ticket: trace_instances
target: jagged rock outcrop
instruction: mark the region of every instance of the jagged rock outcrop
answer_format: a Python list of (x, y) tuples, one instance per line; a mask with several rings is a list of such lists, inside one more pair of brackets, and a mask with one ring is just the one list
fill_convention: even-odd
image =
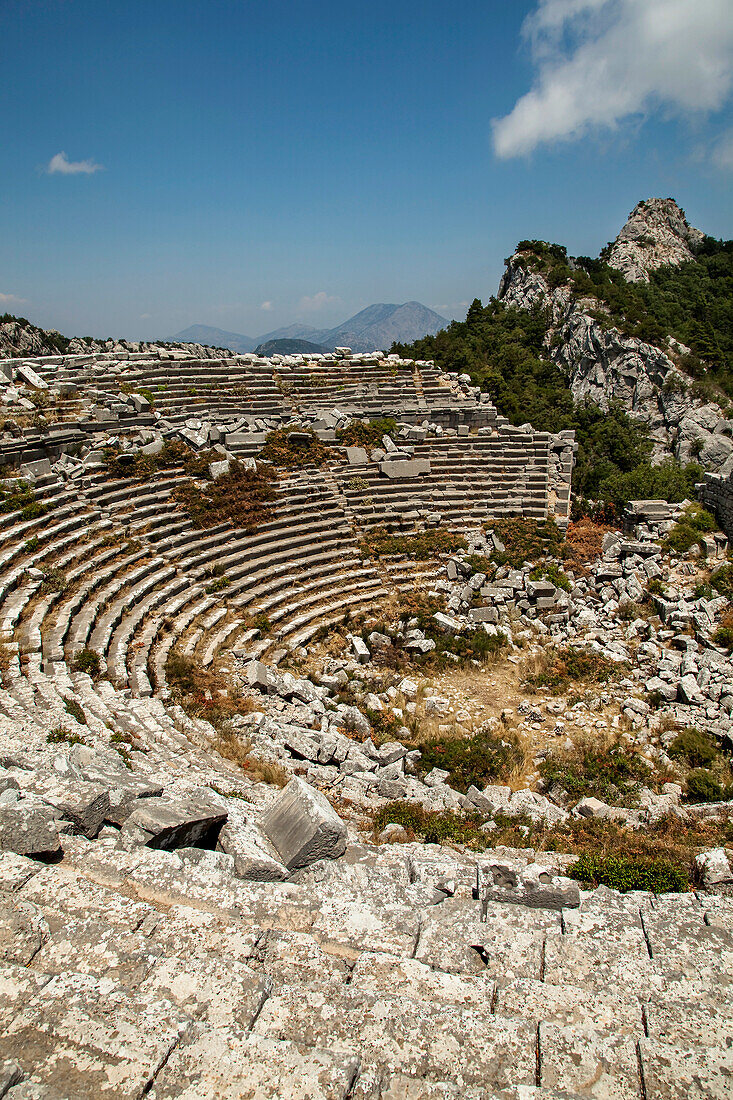
[(187, 343), (156, 343), (121, 340), (99, 340), (75, 337), (69, 340), (54, 330), (43, 330), (22, 317), (0, 323), (0, 359), (12, 359), (63, 355), (85, 355), (103, 353), (118, 353), (123, 359), (131, 352), (135, 353), (162, 348), (189, 357), (195, 355), (203, 359), (217, 358), (220, 353), (215, 349), (204, 345)]
[(597, 298), (576, 299), (567, 285), (552, 288), (543, 272), (532, 267), (531, 256), (518, 252), (509, 259), (499, 287), (498, 297), (506, 306), (523, 310), (540, 309), (548, 311), (550, 324), (545, 340), (546, 353), (567, 375), (575, 401), (589, 399), (604, 409), (615, 403), (646, 424), (657, 445), (656, 457), (660, 459), (669, 452), (683, 462), (697, 460), (708, 470), (727, 473), (733, 468), (732, 426), (717, 404), (696, 398), (690, 393), (691, 381), (675, 364), (672, 357), (685, 350), (675, 341), (670, 340), (666, 348), (656, 347), (608, 325), (598, 315), (608, 311)]
[(649, 272), (664, 265), (684, 263), (694, 259), (696, 247), (702, 243), (704, 236), (702, 232), (689, 225), (684, 212), (673, 199), (652, 198), (638, 202), (612, 246), (608, 258), (609, 265), (622, 272), (626, 279), (632, 282), (649, 282)]

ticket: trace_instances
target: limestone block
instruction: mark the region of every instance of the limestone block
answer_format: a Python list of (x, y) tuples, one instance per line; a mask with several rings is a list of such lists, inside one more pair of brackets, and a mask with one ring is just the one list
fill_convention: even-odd
[(142, 800), (140, 805), (134, 809), (125, 822), (122, 832), (134, 842), (153, 848), (169, 851), (181, 847), (213, 847), (227, 818), (227, 812), (202, 798), (193, 797), (183, 800), (171, 800), (153, 797)]
[(276, 857), (265, 837), (253, 822), (249, 821), (245, 815), (232, 812), (219, 835), (218, 844), (221, 850), (233, 857), (235, 872), (239, 878), (256, 881), (275, 881), (287, 879), (290, 872)]
[(362, 638), (356, 635), (348, 634), (347, 638), (352, 648), (353, 652), (359, 663), (363, 664), (368, 663), (371, 659), (371, 655), (369, 650)]
[(13, 895), (0, 893), (0, 962), (27, 966), (39, 950), (49, 933), (48, 925), (40, 911), (36, 906)]
[(35, 389), (42, 390), (48, 389), (48, 385), (33, 369), (28, 363), (20, 362), (15, 366), (16, 374), (27, 384)]
[(346, 447), (347, 458), (350, 465), (363, 465), (369, 462), (367, 451), (363, 448), (355, 446)]
[(58, 815), (70, 822), (72, 831), (93, 838), (98, 834), (110, 808), (110, 800), (108, 790), (102, 785), (75, 779), (55, 779), (39, 782), (36, 789), (45, 802), (58, 811)]
[(10, 806), (0, 806), (0, 850), (9, 850), (17, 854), (37, 858), (50, 858), (58, 854), (61, 848), (58, 830), (58, 814), (50, 808), (26, 807), (21, 803)]
[(283, 862), (291, 870), (306, 866), (321, 859), (334, 859), (343, 854), (346, 847), (346, 827), (323, 795), (301, 779), (295, 776), (264, 816), (260, 824), (263, 831), (274, 846)]
[(421, 458), (419, 459), (386, 459), (380, 462), (380, 472), (390, 479), (412, 479), (431, 473), (431, 463), (429, 458)]
[(724, 848), (718, 848), (701, 853), (695, 857), (695, 862), (702, 876), (704, 887), (709, 890), (719, 886), (733, 884), (733, 872)]
[(441, 631), (445, 633), (452, 634), (460, 633), (463, 628), (458, 620), (451, 616), (438, 612), (433, 617), (436, 624)]
[(577, 908), (581, 902), (578, 883), (563, 876), (553, 874), (540, 864), (521, 865), (503, 860), (478, 863), (478, 880), (480, 897), (484, 902), (497, 901), (524, 905), (530, 908), (553, 909)]

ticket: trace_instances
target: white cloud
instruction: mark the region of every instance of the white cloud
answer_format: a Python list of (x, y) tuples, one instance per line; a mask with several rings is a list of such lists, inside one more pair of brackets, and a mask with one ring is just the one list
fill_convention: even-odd
[(274, 307), (274, 303), (270, 300), (265, 300), (267, 301), (263, 301), (260, 307), (260, 310), (268, 312), (272, 311)]
[(540, 144), (577, 139), (598, 128), (614, 129), (628, 117), (661, 109), (666, 116), (717, 110), (725, 104), (733, 81), (733, 19), (730, 0), (540, 0), (536, 9), (525, 21), (522, 35), (529, 41), (536, 70), (535, 83), (504, 118), (492, 120), (494, 152), (503, 159), (529, 153)]
[(318, 311), (332, 305), (339, 303), (341, 299), (335, 296), (329, 296), (325, 291), (321, 291), (311, 296), (305, 296), (301, 298), (299, 305), (300, 311), (313, 312)]
[(733, 129), (730, 129), (718, 140), (713, 149), (712, 158), (717, 167), (725, 171), (733, 171)]
[(0, 293), (0, 305), (19, 305), (26, 304), (27, 300), (18, 296), (11, 294)]
[(53, 156), (47, 165), (46, 172), (49, 174), (61, 174), (65, 175), (86, 174), (92, 174), (100, 170), (102, 170), (103, 166), (90, 159), (79, 161), (69, 161), (66, 153), (62, 151)]

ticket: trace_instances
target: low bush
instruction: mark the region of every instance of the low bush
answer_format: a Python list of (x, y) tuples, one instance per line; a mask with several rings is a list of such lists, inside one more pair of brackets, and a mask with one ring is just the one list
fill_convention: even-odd
[(584, 797), (593, 796), (611, 804), (632, 803), (641, 784), (649, 781), (653, 775), (652, 770), (640, 755), (626, 750), (618, 743), (600, 743), (596, 741), (589, 741), (568, 751), (554, 751), (540, 763), (539, 769), (546, 788), (556, 784), (566, 791), (570, 801), (576, 801)]
[(570, 593), (572, 586), (570, 580), (561, 570), (556, 564), (552, 563), (546, 566), (538, 566), (530, 572), (530, 578), (533, 580), (541, 580), (546, 579), (558, 588)]
[(336, 437), (343, 446), (357, 446), (365, 448), (381, 446), (383, 435), (391, 435), (396, 431), (397, 423), (394, 418), (381, 418), (366, 422), (354, 421), (346, 428), (336, 431)]
[(454, 553), (467, 549), (467, 542), (464, 536), (446, 530), (430, 530), (420, 534), (408, 535), (390, 535), (381, 527), (367, 534), (361, 545), (361, 552), (364, 557), (374, 557), (404, 555), (418, 561), (424, 561), (440, 555)]
[(722, 616), (720, 623), (713, 635), (713, 641), (722, 648), (726, 648), (730, 651), (733, 650), (733, 611), (729, 611)]
[(228, 472), (211, 481), (200, 483), (186, 483), (176, 486), (173, 491), (174, 497), (187, 513), (195, 526), (204, 529), (226, 522), (250, 532), (255, 531), (260, 524), (272, 516), (272, 511), (266, 508), (266, 504), (275, 500), (274, 484), (276, 476), (266, 467), (248, 468), (236, 461), (232, 461)]
[(61, 570), (54, 568), (50, 568), (44, 572), (42, 581), (39, 589), (41, 593), (46, 594), (53, 592), (63, 592), (67, 586), (67, 580), (65, 575)]
[(584, 854), (568, 868), (568, 875), (585, 884), (595, 886), (604, 885), (621, 892), (639, 890), (650, 891), (656, 894), (668, 892), (684, 892), (689, 886), (689, 875), (669, 860), (665, 859), (648, 860), (618, 856), (590, 854)]
[(714, 516), (699, 504), (690, 504), (681, 519), (676, 523), (663, 541), (663, 545), (666, 550), (675, 552), (679, 554), (686, 553), (693, 545), (698, 544), (702, 535), (718, 530), (718, 525)]
[(87, 721), (85, 713), (82, 707), (76, 700), (70, 699), (66, 699), (64, 702), (67, 713), (73, 717), (79, 724), (86, 725)]
[(706, 768), (715, 763), (720, 754), (718, 744), (712, 736), (693, 727), (691, 727), (679, 733), (666, 751), (674, 759), (684, 761), (690, 768)]
[(732, 791), (724, 787), (712, 771), (705, 768), (695, 768), (687, 775), (685, 795), (686, 800), (692, 803), (705, 803), (723, 801), (731, 797)]
[(505, 519), (485, 522), (484, 528), (494, 534), (504, 547), (504, 551), (494, 550), (491, 555), (492, 561), (499, 565), (508, 565), (514, 568), (519, 568), (526, 562), (533, 562), (545, 556), (557, 557), (561, 553), (563, 542), (562, 533), (553, 520), (538, 521), (522, 517), (510, 517)]
[(421, 756), (420, 765), (422, 772), (428, 772), (434, 767), (447, 770), (450, 774), (447, 782), (455, 789), (465, 793), (471, 785), (482, 788), (488, 784), (506, 779), (512, 771), (523, 764), (524, 753), (516, 737), (508, 733), (502, 737), (487, 730), (467, 737), (459, 738), (439, 737), (426, 740), (420, 744)]
[(397, 801), (388, 804), (379, 809), (374, 818), (374, 831), (376, 835), (390, 823), (399, 824), (406, 830), (411, 839), (419, 839), (425, 842), (438, 844), (446, 842), (458, 843), (476, 850), (484, 850), (491, 842), (481, 830), (483, 819), (479, 814), (461, 814), (450, 812), (427, 811), (418, 803)]
[(83, 744), (87, 744), (81, 736), (74, 732), (68, 730), (64, 727), (57, 727), (49, 732), (46, 738), (47, 743), (54, 744), (65, 743), (70, 745)]
[(625, 667), (614, 662), (594, 652), (572, 647), (567, 647), (557, 650), (546, 650), (526, 673), (523, 684), (530, 689), (545, 689), (557, 695), (567, 691), (571, 683), (575, 682), (589, 684), (607, 683), (618, 677)]
[(97, 652), (88, 648), (83, 648), (75, 653), (72, 662), (72, 667), (74, 671), (88, 674), (94, 680), (98, 679), (101, 674), (101, 657)]
[(260, 454), (261, 459), (271, 463), (275, 466), (287, 469), (299, 469), (311, 466), (324, 466), (332, 460), (334, 453), (331, 448), (324, 444), (313, 431), (304, 429), (292, 430), (278, 429), (269, 433)]
[(202, 667), (189, 657), (174, 651), (168, 654), (165, 667), (166, 678), (173, 698), (190, 717), (202, 718), (208, 721), (220, 732), (235, 715), (250, 713), (254, 706), (250, 699), (237, 693), (216, 671)]

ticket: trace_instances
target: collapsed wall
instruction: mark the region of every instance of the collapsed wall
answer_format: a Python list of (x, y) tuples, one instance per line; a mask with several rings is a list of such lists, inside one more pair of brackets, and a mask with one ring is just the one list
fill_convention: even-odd
[(700, 488), (700, 498), (703, 505), (715, 514), (722, 530), (727, 534), (729, 538), (733, 538), (733, 473), (728, 473), (728, 475), (705, 473), (703, 482)]

